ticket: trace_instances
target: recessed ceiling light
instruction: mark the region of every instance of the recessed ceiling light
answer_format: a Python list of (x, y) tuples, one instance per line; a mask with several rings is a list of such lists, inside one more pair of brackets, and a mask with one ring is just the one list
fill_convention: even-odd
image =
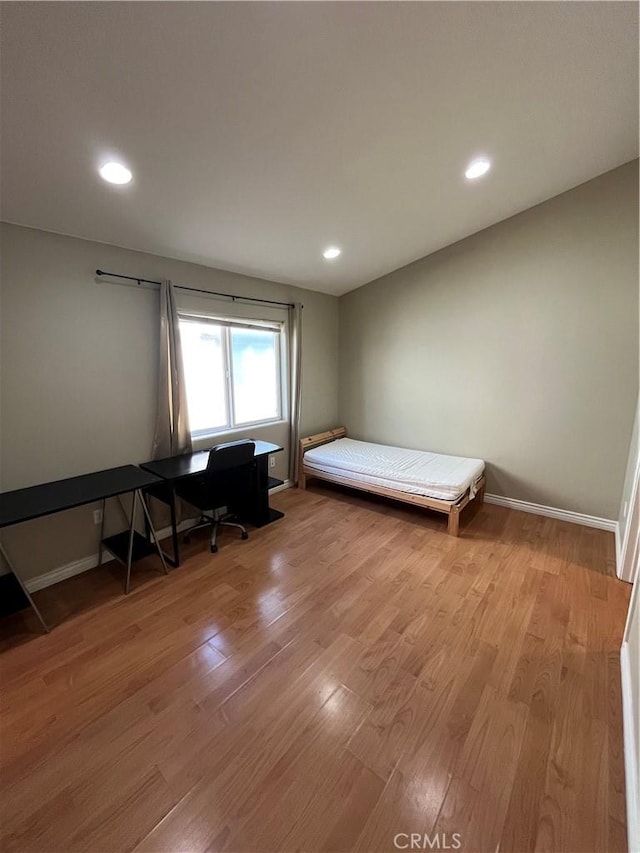
[(122, 185), (129, 183), (132, 179), (132, 172), (126, 167), (120, 163), (113, 161), (105, 163), (99, 170), (99, 173), (104, 180), (110, 183)]
[(326, 259), (334, 259), (338, 257), (341, 253), (341, 249), (337, 247), (332, 246), (327, 248), (323, 253), (323, 257)]
[(482, 176), (488, 172), (491, 167), (491, 162), (485, 157), (473, 160), (468, 166), (465, 172), (466, 179), (472, 180)]

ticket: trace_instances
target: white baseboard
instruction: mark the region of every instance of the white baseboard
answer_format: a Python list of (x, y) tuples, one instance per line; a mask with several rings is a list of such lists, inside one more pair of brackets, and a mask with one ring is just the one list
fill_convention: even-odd
[(616, 533), (618, 525), (616, 520), (608, 519), (556, 508), (491, 494), (485, 494), (485, 502), (532, 514), (543, 516)]
[[(97, 555), (93, 555), (74, 561), (45, 573), (24, 581), (25, 586), (30, 593), (34, 592), (84, 572), (97, 566), (98, 564), (98, 559)], [(107, 551), (104, 551), (103, 564), (114, 559)]]
[(638, 805), (640, 801), (640, 768), (638, 764), (638, 749), (635, 743), (634, 715), (640, 713), (640, 708), (634, 708), (631, 666), (628, 650), (628, 643), (624, 642), (620, 653), (621, 665), (622, 699), (625, 776), (627, 815), (627, 827), (628, 845), (630, 853), (640, 853), (640, 817), (638, 813)]
[(269, 494), (274, 494), (290, 488), (291, 488), (293, 484), (291, 480), (287, 479), (280, 485), (273, 488), (269, 490)]
[[(99, 561), (99, 557), (97, 553), (64, 565), (30, 579), (24, 581), (25, 585), (30, 593), (40, 590), (66, 579), (82, 573), (96, 567)], [(158, 539), (163, 540), (171, 536), (171, 526), (157, 530)], [(195, 519), (186, 519), (178, 525), (178, 532), (185, 530)], [(102, 563), (107, 563), (115, 559), (108, 550), (104, 548)]]

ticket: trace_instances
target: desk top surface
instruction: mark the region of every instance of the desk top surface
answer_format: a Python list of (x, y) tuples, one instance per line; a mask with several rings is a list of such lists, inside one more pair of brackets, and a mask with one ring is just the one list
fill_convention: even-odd
[(156, 484), (161, 481), (156, 476), (133, 465), (123, 466), (56, 481), (0, 494), (0, 528), (37, 518)]
[[(141, 464), (141, 468), (165, 480), (175, 480), (201, 473), (206, 470), (210, 450), (203, 450), (192, 453), (156, 460), (151, 460)], [(257, 458), (284, 450), (281, 446), (260, 440), (253, 440), (255, 444), (254, 458)]]

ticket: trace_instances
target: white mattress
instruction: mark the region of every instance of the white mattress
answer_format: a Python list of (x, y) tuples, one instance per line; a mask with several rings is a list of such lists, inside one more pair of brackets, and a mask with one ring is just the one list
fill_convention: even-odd
[(357, 482), (381, 486), (404, 492), (453, 502), (460, 498), (467, 489), (471, 487), (471, 497), (475, 495), (476, 485), (484, 471), (484, 462), (480, 460), (406, 449), (343, 438), (308, 451), (304, 455), (304, 465), (308, 469), (344, 477)]

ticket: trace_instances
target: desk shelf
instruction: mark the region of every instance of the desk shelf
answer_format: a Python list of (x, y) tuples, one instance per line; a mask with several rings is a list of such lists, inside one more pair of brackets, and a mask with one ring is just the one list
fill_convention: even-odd
[(284, 485), (284, 480), (269, 476), (268, 479), (268, 489), (270, 490), (279, 486)]
[[(127, 530), (102, 540), (102, 545), (119, 561), (126, 566), (127, 564), (129, 541), (129, 531)], [(132, 561), (136, 561), (157, 553), (155, 545), (136, 531), (134, 535), (132, 557)]]

